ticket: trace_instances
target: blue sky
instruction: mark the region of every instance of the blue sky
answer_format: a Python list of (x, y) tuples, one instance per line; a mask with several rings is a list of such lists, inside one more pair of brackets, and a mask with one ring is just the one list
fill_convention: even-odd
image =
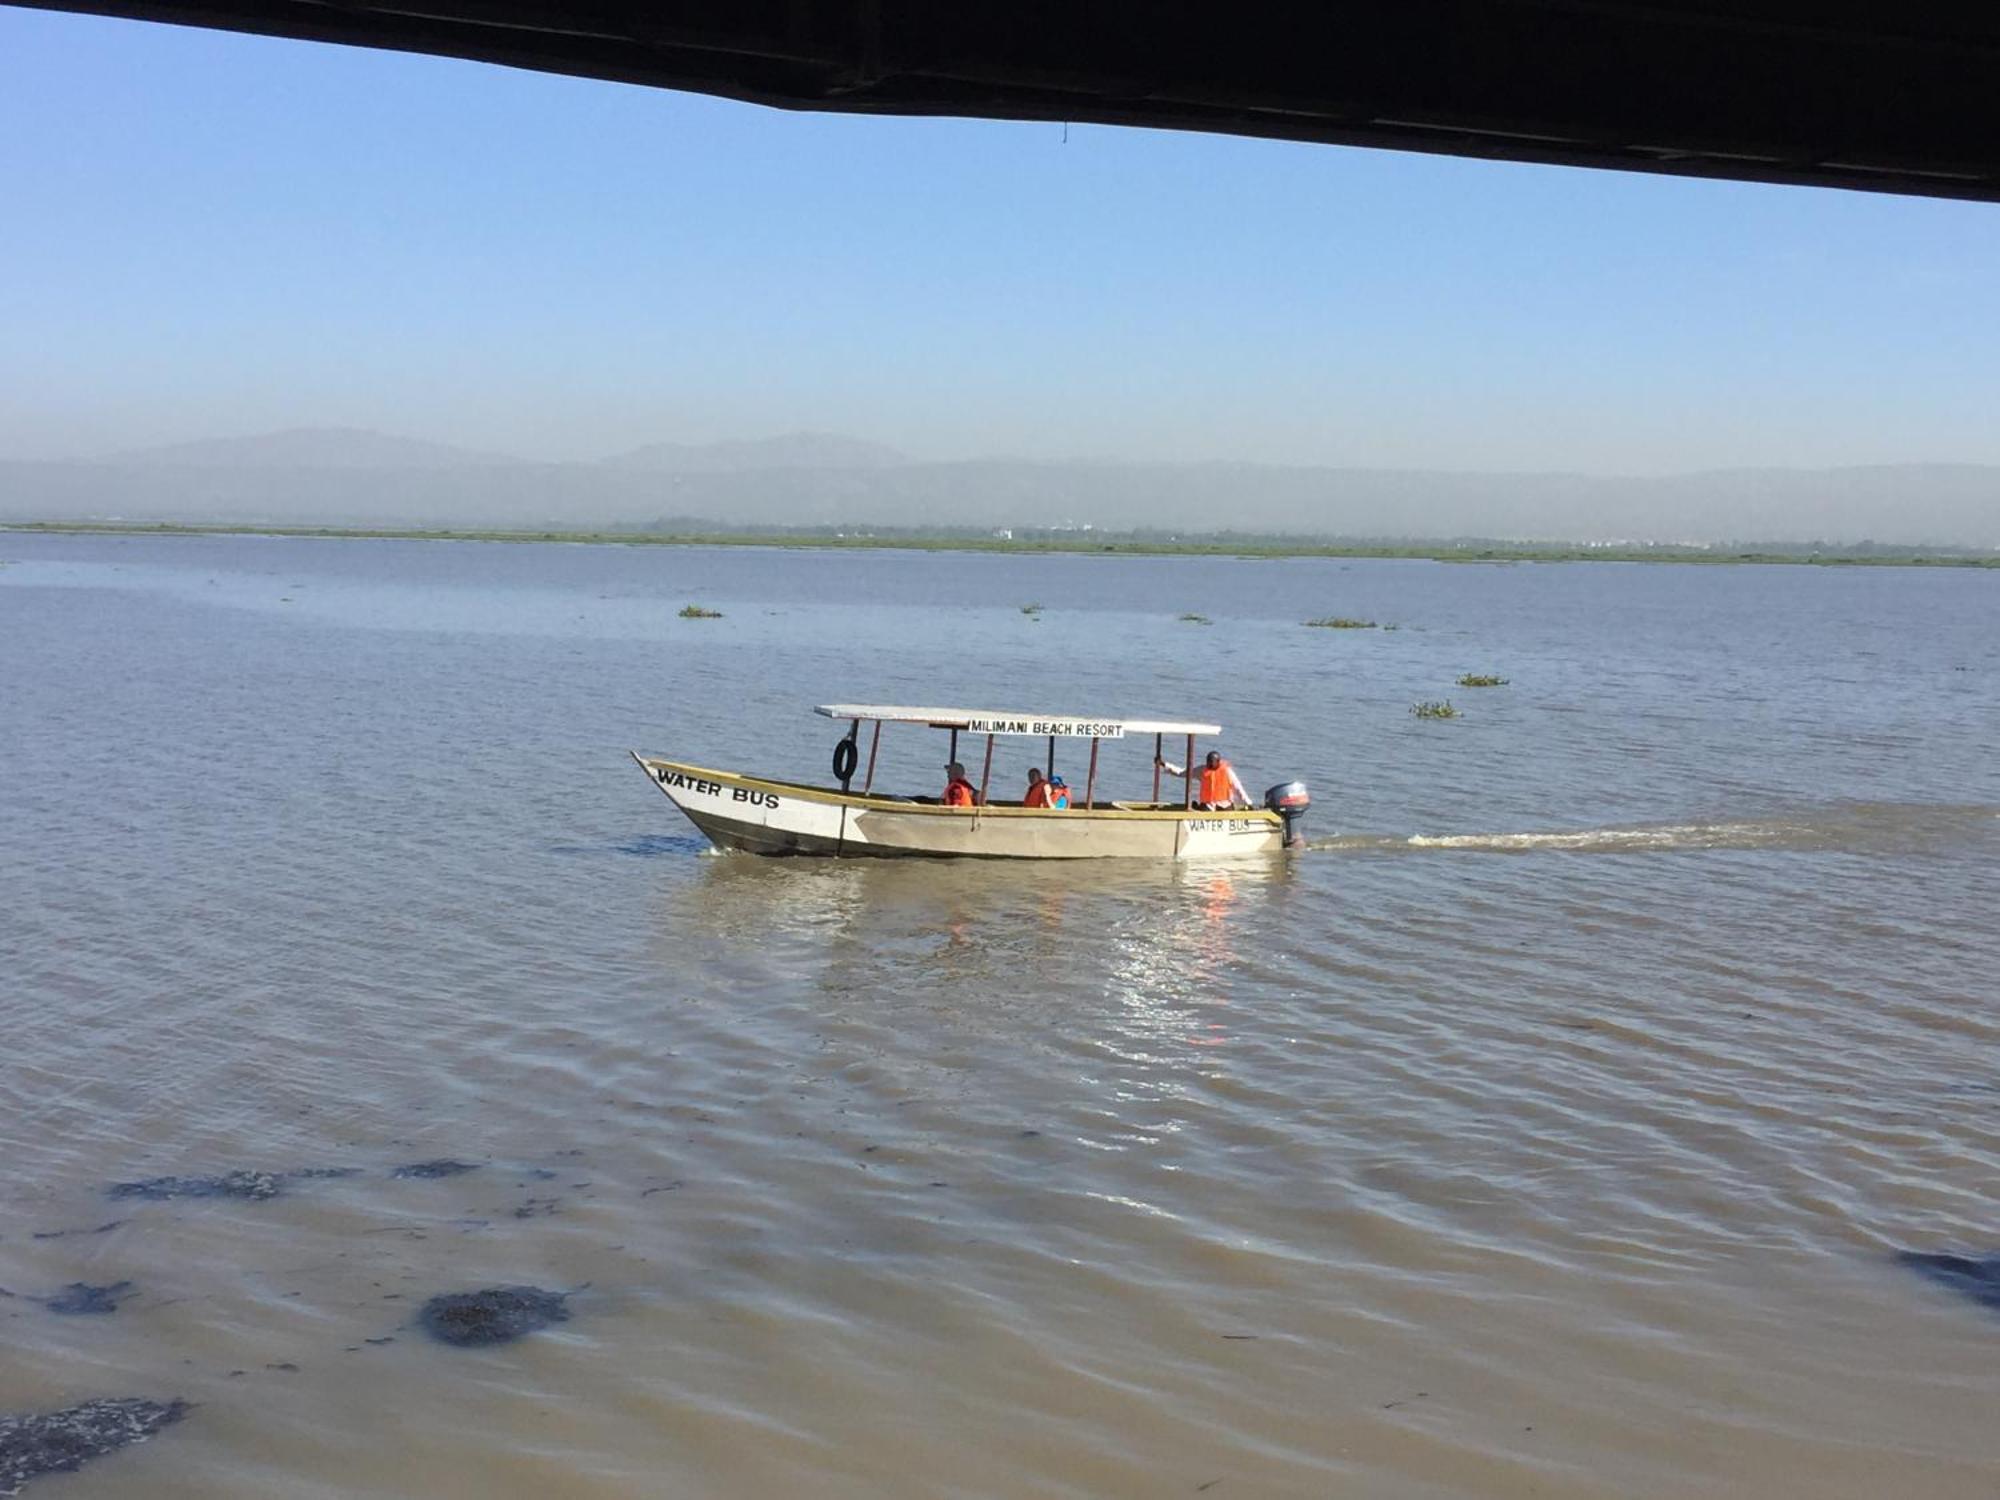
[(706, 441), (812, 428), (876, 438), (925, 457), (1247, 458), (1344, 465), (1656, 473), (1710, 467), (2000, 459), (2000, 207), (1098, 128), (812, 115), (465, 63), (0, 8), (0, 457), (49, 457), (299, 425), (357, 425), (539, 457), (591, 457), (652, 441)]

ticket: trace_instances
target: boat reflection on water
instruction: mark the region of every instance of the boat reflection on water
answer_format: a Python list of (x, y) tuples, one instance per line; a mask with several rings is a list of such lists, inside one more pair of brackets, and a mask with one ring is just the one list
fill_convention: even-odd
[(1238, 958), (1283, 928), (1282, 909), (1296, 880), (1294, 862), (1260, 859), (1196, 865), (1159, 861), (1001, 863), (985, 861), (773, 861), (726, 856), (699, 860), (699, 870), (666, 895), (657, 930), (659, 960), (681, 976), (697, 957), (718, 987), (753, 1005), (808, 1001), (834, 1020), (865, 1010), (878, 1025), (903, 1008), (949, 1009), (971, 1027), (1057, 1027), (1080, 1012), (1097, 1019), (1085, 1029), (1109, 1044), (1216, 1046), (1227, 1038), (1223, 1019)]
[(1235, 874), (1208, 869), (1187, 880), (1187, 919), (1148, 940), (1133, 943), (1114, 979), (1131, 1015), (1144, 1021), (1144, 1030), (1155, 1036), (1179, 1036), (1193, 1046), (1220, 1046), (1229, 1039), (1223, 1014), (1231, 1003), (1230, 975), (1236, 954), (1233, 924), (1241, 899)]

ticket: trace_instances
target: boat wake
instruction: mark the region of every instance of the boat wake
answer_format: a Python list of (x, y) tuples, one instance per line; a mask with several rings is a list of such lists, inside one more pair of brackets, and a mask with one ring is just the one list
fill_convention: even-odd
[(552, 844), (545, 846), (548, 853), (569, 856), (621, 856), (639, 858), (682, 857), (710, 852), (713, 847), (704, 839), (689, 835), (639, 834), (624, 840), (604, 843), (580, 844)]
[(1843, 805), (1758, 818), (1660, 823), (1577, 830), (1394, 835), (1348, 834), (1308, 840), (1309, 850), (1386, 852), (1453, 851), (1496, 853), (1562, 852), (1589, 853), (1720, 850), (1778, 850), (1866, 852), (1904, 852), (2000, 835), (2000, 808), (1984, 805), (1867, 803)]

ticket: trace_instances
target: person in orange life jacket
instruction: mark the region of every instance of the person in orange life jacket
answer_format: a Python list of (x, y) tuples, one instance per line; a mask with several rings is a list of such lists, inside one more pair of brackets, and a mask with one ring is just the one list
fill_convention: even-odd
[(1022, 802), (1023, 808), (1040, 809), (1054, 808), (1053, 786), (1045, 778), (1040, 768), (1030, 767), (1027, 772), (1028, 786)]
[(1071, 805), (1069, 793), (1065, 780), (1060, 774), (1049, 777), (1051, 804), (1056, 809), (1068, 809)]
[(1182, 768), (1156, 756), (1156, 763), (1169, 774), (1179, 777), (1199, 777), (1195, 798), (1196, 805), (1206, 809), (1213, 809), (1252, 805), (1246, 791), (1230, 764), (1217, 751), (1209, 751), (1201, 766)]
[(978, 800), (976, 790), (967, 778), (963, 765), (953, 761), (947, 768), (947, 784), (940, 800), (943, 805), (949, 807), (974, 807)]

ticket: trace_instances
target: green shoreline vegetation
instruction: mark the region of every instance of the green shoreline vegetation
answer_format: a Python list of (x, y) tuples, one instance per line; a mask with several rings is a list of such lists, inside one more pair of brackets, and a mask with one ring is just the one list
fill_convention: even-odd
[(1754, 564), (2000, 568), (2000, 551), (1965, 548), (1917, 548), (1868, 542), (1854, 544), (1594, 545), (1484, 541), (1356, 541), (1304, 536), (1077, 531), (1021, 532), (1005, 538), (984, 532), (929, 532), (902, 529), (562, 530), (300, 526), (212, 523), (137, 523), (102, 521), (0, 522), (0, 532), (169, 536), (248, 535), (362, 540), (373, 539), (668, 546), (711, 546), (1167, 556), (1386, 558), (1465, 563), (1641, 562), (1707, 565)]

